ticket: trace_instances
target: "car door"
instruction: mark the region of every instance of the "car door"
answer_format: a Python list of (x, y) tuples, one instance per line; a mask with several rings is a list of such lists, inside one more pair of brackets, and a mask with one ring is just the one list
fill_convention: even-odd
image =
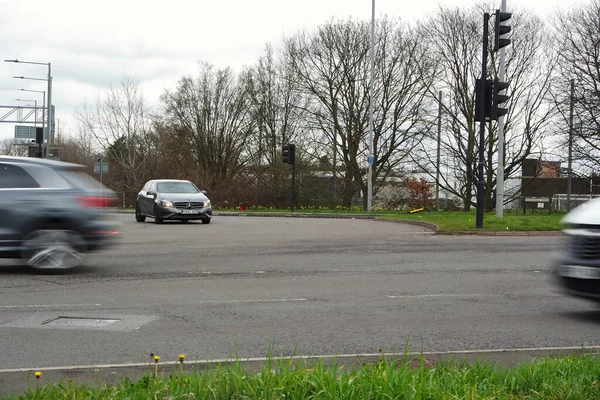
[(23, 234), (27, 231), (28, 227), (36, 217), (38, 212), (35, 201), (39, 201), (39, 196), (32, 195), (33, 190), (40, 191), (40, 186), (36, 180), (24, 169), (20, 166), (5, 162), (0, 162), (0, 210), (2, 210), (2, 219), (0, 222), (0, 250), (9, 251), (16, 249)]
[(154, 209), (154, 197), (149, 197), (148, 194), (149, 191), (155, 191), (155, 186), (156, 186), (154, 182), (148, 182), (140, 193), (138, 200), (138, 204), (140, 204), (140, 209), (143, 214), (153, 215)]

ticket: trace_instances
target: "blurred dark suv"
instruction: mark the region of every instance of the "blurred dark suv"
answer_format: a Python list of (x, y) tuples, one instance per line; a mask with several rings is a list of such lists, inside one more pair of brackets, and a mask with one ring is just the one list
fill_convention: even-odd
[(45, 159), (0, 156), (0, 254), (0, 258), (23, 258), (32, 268), (55, 270), (72, 268), (80, 265), (86, 252), (102, 248), (114, 242), (117, 235), (116, 225), (108, 216), (105, 209), (116, 204), (116, 195), (84, 171), (84, 166)]

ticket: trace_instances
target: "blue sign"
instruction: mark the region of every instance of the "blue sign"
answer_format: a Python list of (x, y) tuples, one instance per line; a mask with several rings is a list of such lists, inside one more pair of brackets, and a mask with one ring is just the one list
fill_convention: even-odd
[(369, 164), (373, 164), (374, 162), (374, 157), (372, 156), (370, 157), (369, 158)]

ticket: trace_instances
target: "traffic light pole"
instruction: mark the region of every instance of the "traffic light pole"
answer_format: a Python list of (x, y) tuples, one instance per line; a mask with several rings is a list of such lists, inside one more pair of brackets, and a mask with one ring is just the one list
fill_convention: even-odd
[[(481, 112), (482, 117), (480, 123), (479, 144), (478, 167), (477, 203), (476, 214), (476, 228), (483, 228), (485, 190), (484, 169), (484, 151), (485, 129), (485, 119), (487, 103), (486, 101), (481, 101)], [(481, 81), (485, 83), (487, 76), (488, 41), (488, 29), (490, 14), (484, 12), (483, 37), (482, 68), (482, 74)], [(479, 96), (480, 100), (485, 98), (485, 84), (481, 84), (479, 89), (480, 91)]]
[[(498, 119), (498, 154), (497, 173), (496, 196), (496, 218), (503, 218), (504, 187), (504, 116), (500, 116)], [(499, 58), (499, 70), (498, 77), (499, 81), (505, 81), (505, 49), (501, 47)], [(500, 11), (502, 12), (506, 12), (506, 0), (502, 0)]]
[(292, 184), (291, 203), (291, 212), (294, 212), (295, 208), (295, 185), (296, 181), (295, 177), (296, 173), (295, 163), (296, 162), (292, 163)]

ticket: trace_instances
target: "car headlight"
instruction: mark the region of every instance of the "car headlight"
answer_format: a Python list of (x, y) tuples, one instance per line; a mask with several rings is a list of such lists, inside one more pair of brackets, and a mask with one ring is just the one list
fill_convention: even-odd
[(207, 200), (204, 204), (204, 208), (206, 208), (211, 207), (211, 203), (210, 200)]
[(174, 204), (170, 201), (162, 200), (160, 202), (161, 206), (168, 208), (174, 208)]

